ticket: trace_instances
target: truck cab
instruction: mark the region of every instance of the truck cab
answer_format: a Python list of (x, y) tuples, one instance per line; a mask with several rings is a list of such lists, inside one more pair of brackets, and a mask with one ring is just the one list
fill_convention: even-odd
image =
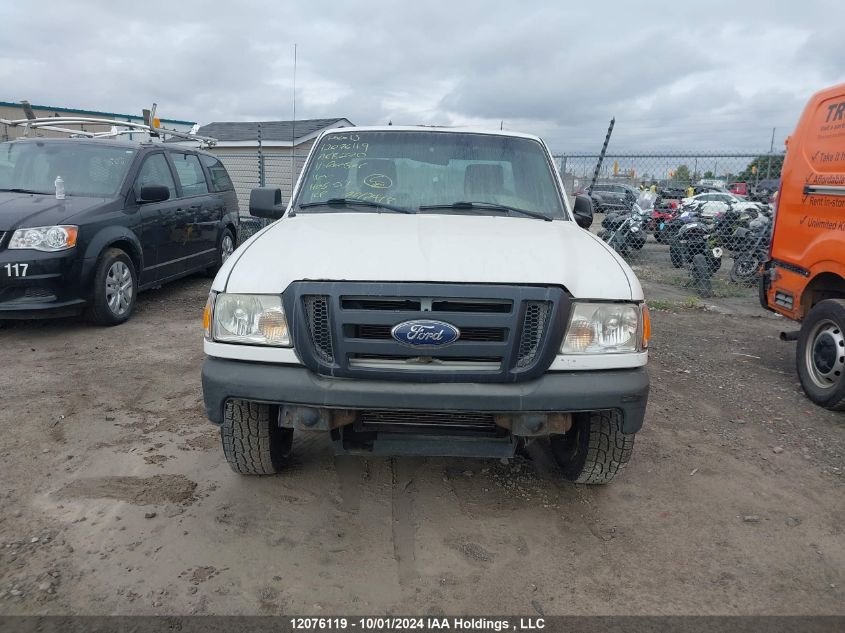
[(818, 92), (810, 99), (793, 134), (788, 140), (776, 210), (770, 259), (766, 264), (761, 278), (760, 295), (763, 306), (801, 324), (800, 332), (784, 335), (789, 339), (797, 339), (796, 364), (802, 387), (809, 398), (818, 405), (832, 409), (845, 410), (845, 267), (845, 127), (845, 83)]
[(580, 483), (608, 483), (626, 466), (645, 415), (649, 383), (646, 367), (650, 326), (641, 286), (626, 262), (586, 228), (592, 223), (591, 199), (583, 195), (571, 206), (547, 147), (539, 138), (524, 133), (391, 126), (329, 130), (316, 140), (289, 202), (283, 205), (279, 189), (253, 189), (249, 208), (253, 215), (278, 219), (238, 248), (216, 276), (205, 312), (203, 387), (208, 418), (220, 427), (224, 454), (232, 469), (245, 475), (282, 472), (292, 455), (294, 431), (328, 433), (336, 452), (369, 455), (435, 455), (508, 459), (532, 441), (548, 441), (565, 477)]

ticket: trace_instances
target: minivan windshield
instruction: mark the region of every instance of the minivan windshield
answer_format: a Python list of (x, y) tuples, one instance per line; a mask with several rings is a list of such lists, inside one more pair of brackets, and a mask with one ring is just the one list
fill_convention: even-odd
[(386, 212), (502, 215), (546, 219), (567, 219), (547, 154), (540, 143), (527, 138), (458, 132), (414, 131), (345, 131), (341, 129), (323, 137), (314, 151), (305, 172), (293, 208), (302, 213), (343, 212)]
[(27, 193), (54, 194), (56, 177), (61, 176), (67, 196), (112, 197), (116, 195), (137, 150), (125, 147), (113, 147), (92, 143), (68, 141), (57, 142), (25, 141), (0, 143), (0, 191), (18, 191)]

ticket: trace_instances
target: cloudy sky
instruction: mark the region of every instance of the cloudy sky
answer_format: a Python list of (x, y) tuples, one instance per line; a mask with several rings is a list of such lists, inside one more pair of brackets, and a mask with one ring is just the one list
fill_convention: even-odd
[(28, 3), (4, 2), (0, 7), (0, 100), (121, 112), (136, 112), (156, 100), (160, 117), (209, 122), (217, 120), (278, 120), (292, 117), (293, 45), (297, 42), (297, 118), (345, 117), (358, 124), (463, 124), (528, 131), (542, 135), (554, 151), (598, 151), (611, 115), (617, 118), (611, 150), (752, 151), (768, 149), (773, 126), (778, 147), (793, 127), (810, 93), (845, 79), (845, 56), (842, 52), (841, 0), (771, 0), (764, 2), (604, 0), (600, 2), (524, 1), (501, 2), (466, 0), (411, 2), (397, 0), (236, 2), (148, 0), (136, 3), (76, 0), (68, 3), (42, 3), (36, 11)]

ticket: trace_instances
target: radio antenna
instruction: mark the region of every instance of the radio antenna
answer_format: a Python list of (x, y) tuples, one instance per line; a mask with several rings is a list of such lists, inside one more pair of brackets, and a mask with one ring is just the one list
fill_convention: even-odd
[(295, 142), (296, 137), (295, 133), (296, 117), (296, 82), (297, 60), (297, 44), (294, 42), (294, 58), (293, 81), (293, 110), (291, 154), (290, 179), (291, 197), (293, 196), (294, 185), (295, 159), (295, 153), (296, 149)]

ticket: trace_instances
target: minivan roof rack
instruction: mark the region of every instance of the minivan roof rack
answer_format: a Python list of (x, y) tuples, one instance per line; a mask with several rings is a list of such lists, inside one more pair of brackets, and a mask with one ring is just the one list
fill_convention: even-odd
[[(211, 148), (217, 144), (217, 139), (211, 137), (196, 135), (197, 125), (190, 132), (160, 127), (155, 116), (156, 106), (155, 102), (150, 110), (143, 109), (143, 123), (139, 123), (114, 119), (77, 116), (36, 118), (28, 102), (21, 102), (27, 118), (11, 120), (0, 118), (0, 124), (24, 128), (23, 137), (28, 137), (31, 130), (40, 129), (69, 134), (73, 138), (112, 138), (127, 134), (142, 132), (149, 133), (151, 142), (155, 137), (163, 141), (168, 137), (198, 142), (201, 148)], [(91, 132), (84, 129), (84, 125), (110, 126), (110, 132)], [(78, 130), (65, 126), (79, 126)]]

